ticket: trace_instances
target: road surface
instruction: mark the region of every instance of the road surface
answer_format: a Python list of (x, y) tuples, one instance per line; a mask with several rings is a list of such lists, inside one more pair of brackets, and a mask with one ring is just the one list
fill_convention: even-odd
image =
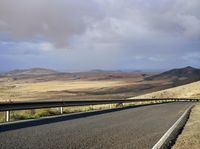
[(131, 149), (135, 148), (140, 149), (147, 149), (151, 148), (174, 123), (192, 103), (182, 102), (175, 103), (171, 103), (154, 105), (128, 109), (124, 110), (90, 116), (82, 118), (73, 119), (64, 121), (29, 127), (13, 130), (0, 132), (0, 148), (3, 149)]

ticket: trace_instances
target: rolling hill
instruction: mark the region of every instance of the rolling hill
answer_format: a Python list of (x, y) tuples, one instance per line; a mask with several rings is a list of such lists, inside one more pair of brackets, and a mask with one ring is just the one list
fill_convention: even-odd
[(149, 76), (152, 74), (144, 74), (137, 72), (131, 72), (113, 71), (95, 70), (83, 72), (76, 72), (72, 73), (66, 72), (58, 72), (54, 70), (42, 68), (34, 68), (30, 69), (14, 70), (12, 71), (0, 74), (0, 77), (3, 78), (8, 78), (11, 80), (15, 80), (29, 82), (33, 82), (50, 81), (61, 80), (59, 81), (76, 80), (91, 80), (89, 81), (112, 80), (128, 78), (140, 78), (145, 76)]

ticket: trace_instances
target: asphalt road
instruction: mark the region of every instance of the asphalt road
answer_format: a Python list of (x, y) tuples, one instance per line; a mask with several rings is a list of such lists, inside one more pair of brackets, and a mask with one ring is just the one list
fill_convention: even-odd
[(0, 148), (3, 149), (143, 149), (147, 149), (151, 148), (174, 123), (182, 114), (192, 103), (181, 102), (179, 103), (171, 103), (147, 106), (142, 107), (134, 108), (113, 112), (95, 115), (87, 117), (68, 120), (60, 122), (51, 123), (13, 130), (0, 132)]

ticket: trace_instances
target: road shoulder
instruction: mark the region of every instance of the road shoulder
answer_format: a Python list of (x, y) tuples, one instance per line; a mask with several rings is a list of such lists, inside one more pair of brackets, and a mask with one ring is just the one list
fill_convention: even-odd
[(196, 149), (200, 147), (200, 103), (198, 103), (192, 110), (190, 117), (182, 132), (179, 136), (174, 146), (173, 145), (173, 149)]

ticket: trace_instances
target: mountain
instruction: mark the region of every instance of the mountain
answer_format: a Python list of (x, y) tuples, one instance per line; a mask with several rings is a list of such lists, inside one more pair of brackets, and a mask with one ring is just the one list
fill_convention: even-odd
[(194, 68), (190, 66), (187, 67), (178, 69), (173, 69), (162, 73), (157, 75), (151, 76), (144, 79), (147, 80), (160, 80), (169, 79), (173, 81), (187, 81), (187, 83), (196, 81), (200, 80), (200, 69)]
[(44, 75), (53, 74), (57, 73), (57, 71), (49, 69), (41, 68), (33, 68), (29, 69), (18, 69), (5, 73), (4, 74), (4, 75), (8, 76), (12, 76), (27, 75)]

